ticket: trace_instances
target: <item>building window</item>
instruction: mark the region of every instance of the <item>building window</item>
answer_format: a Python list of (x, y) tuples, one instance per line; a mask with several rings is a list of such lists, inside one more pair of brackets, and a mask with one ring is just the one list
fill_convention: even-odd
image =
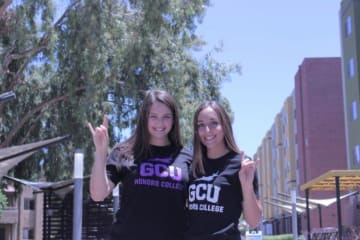
[(34, 230), (29, 228), (23, 228), (23, 240), (29, 240), (34, 239)]
[(352, 103), (352, 118), (353, 120), (357, 120), (358, 116), (357, 109), (357, 103), (358, 102), (354, 101)]
[(356, 145), (354, 148), (354, 162), (358, 164), (360, 163), (360, 145)]
[(26, 198), (24, 200), (24, 210), (34, 210), (35, 208), (34, 199)]
[(355, 68), (354, 62), (354, 58), (351, 58), (348, 63), (348, 74), (350, 79), (354, 78), (355, 71), (354, 66)]
[(346, 31), (346, 36), (347, 36), (351, 35), (352, 31), (352, 25), (351, 16), (348, 16), (346, 20), (346, 29), (345, 27)]

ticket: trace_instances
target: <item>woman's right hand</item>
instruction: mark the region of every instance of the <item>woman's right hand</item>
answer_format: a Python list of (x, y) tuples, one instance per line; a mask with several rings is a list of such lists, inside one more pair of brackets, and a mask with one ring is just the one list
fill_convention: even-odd
[(99, 126), (94, 129), (91, 123), (88, 123), (88, 126), (93, 138), (93, 141), (95, 145), (97, 151), (107, 152), (109, 143), (108, 126), (108, 119), (106, 115), (104, 115), (103, 118), (103, 123)]
[(88, 126), (92, 135), (94, 144), (96, 148), (95, 155), (95, 160), (91, 171), (90, 182), (90, 190), (91, 198), (95, 201), (103, 201), (110, 193), (114, 186), (114, 185), (108, 178), (106, 174), (106, 159), (108, 151), (109, 140), (108, 129), (108, 119), (106, 115), (104, 115), (102, 124), (94, 129), (90, 122)]

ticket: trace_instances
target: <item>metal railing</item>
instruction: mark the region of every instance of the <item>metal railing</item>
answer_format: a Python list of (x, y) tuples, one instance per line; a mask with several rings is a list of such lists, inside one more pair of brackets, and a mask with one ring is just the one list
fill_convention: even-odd
[[(311, 240), (337, 240), (339, 239), (338, 232), (338, 228), (328, 227), (326, 228), (321, 228), (313, 229), (312, 233), (311, 234)], [(360, 226), (344, 226), (343, 229), (343, 233), (342, 240), (360, 240)]]

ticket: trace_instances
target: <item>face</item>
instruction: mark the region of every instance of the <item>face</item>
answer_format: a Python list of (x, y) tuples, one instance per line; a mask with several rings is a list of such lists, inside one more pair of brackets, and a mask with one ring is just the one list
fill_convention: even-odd
[(150, 144), (160, 146), (168, 145), (170, 143), (168, 138), (168, 134), (172, 128), (173, 124), (173, 116), (171, 111), (169, 107), (162, 103), (157, 101), (155, 101), (151, 106), (148, 118), (148, 128), (150, 135)]
[(225, 150), (224, 133), (220, 120), (217, 114), (211, 107), (207, 107), (200, 112), (197, 119), (197, 132), (201, 142), (207, 149), (208, 155), (212, 155), (213, 152), (216, 156), (218, 152), (220, 154)]

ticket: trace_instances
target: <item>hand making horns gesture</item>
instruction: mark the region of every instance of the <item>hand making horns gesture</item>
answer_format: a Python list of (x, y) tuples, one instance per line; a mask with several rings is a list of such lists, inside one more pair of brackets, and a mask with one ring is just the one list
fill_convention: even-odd
[(108, 126), (108, 119), (106, 115), (104, 115), (103, 118), (103, 123), (99, 126), (94, 129), (91, 123), (88, 123), (88, 126), (92, 135), (95, 146), (97, 151), (103, 151), (104, 153), (107, 152), (109, 143)]

